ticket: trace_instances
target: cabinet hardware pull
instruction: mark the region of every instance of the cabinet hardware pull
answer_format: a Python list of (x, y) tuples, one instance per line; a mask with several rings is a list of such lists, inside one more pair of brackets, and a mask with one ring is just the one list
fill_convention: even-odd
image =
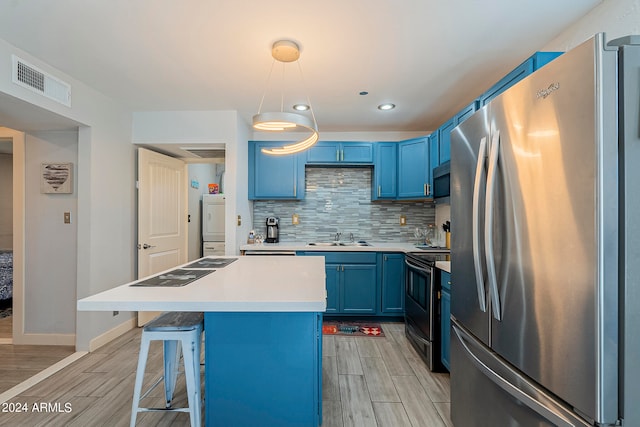
[(336, 161), (340, 161), (339, 154), (340, 156), (340, 152), (337, 148), (336, 153)]
[(294, 185), (294, 197), (297, 197), (297, 186), (295, 182)]
[(427, 187), (427, 191), (426, 195), (430, 195), (431, 193), (431, 186), (428, 182), (426, 185)]
[(341, 161), (344, 161), (344, 150), (341, 150)]
[(381, 187), (379, 184), (378, 189), (378, 197), (382, 196), (381, 195)]
[(427, 194), (427, 183), (424, 183), (423, 192), (426, 197)]

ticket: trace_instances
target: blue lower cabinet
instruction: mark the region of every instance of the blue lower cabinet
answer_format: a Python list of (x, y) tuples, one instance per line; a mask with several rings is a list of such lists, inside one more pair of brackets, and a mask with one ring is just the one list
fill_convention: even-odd
[(376, 315), (378, 308), (378, 287), (376, 256), (376, 252), (317, 252), (306, 251), (296, 253), (300, 256), (325, 256), (327, 303), (326, 315), (355, 315), (359, 314)]
[(364, 314), (375, 315), (377, 306), (376, 301), (376, 264), (364, 265), (345, 264), (341, 266), (342, 270), (340, 288), (340, 311), (345, 314)]
[(322, 421), (322, 346), (322, 313), (304, 312), (206, 312), (205, 317), (205, 426), (243, 427), (248, 426), (282, 427), (293, 426), (319, 426)]
[(404, 255), (400, 253), (380, 253), (378, 265), (380, 269), (381, 283), (381, 305), (380, 314), (391, 314), (400, 315), (404, 313), (404, 284), (405, 280)]
[(451, 277), (449, 273), (441, 271), (441, 297), (440, 301), (441, 315), (441, 360), (444, 366), (450, 371), (450, 329), (451, 323), (450, 319), (451, 303)]
[(325, 264), (326, 282), (326, 291), (327, 295), (326, 310), (326, 314), (335, 314), (339, 312), (340, 308), (339, 300), (340, 300), (339, 288), (340, 276), (340, 264)]

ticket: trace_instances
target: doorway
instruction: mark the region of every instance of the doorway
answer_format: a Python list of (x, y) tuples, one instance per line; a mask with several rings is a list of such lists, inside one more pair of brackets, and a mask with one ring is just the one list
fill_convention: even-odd
[(13, 152), (13, 138), (0, 137), (0, 343), (11, 343), (13, 335)]

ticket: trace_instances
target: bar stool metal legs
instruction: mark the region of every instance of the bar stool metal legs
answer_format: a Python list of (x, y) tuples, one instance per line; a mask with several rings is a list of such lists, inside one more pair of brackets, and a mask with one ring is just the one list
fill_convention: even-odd
[[(189, 412), (192, 427), (200, 427), (202, 422), (202, 406), (200, 372), (200, 357), (203, 327), (203, 313), (175, 313), (171, 312), (163, 314), (145, 326), (142, 333), (140, 350), (133, 397), (132, 411), (130, 426), (135, 427), (137, 412), (162, 411), (170, 411)], [(141, 394), (150, 342), (154, 340), (163, 340), (163, 358), (164, 370), (163, 374), (145, 393)], [(188, 401), (188, 408), (176, 408), (171, 406), (176, 383), (181, 353), (183, 359)], [(139, 407), (140, 400), (147, 396), (162, 380), (164, 382), (165, 408), (145, 408)]]

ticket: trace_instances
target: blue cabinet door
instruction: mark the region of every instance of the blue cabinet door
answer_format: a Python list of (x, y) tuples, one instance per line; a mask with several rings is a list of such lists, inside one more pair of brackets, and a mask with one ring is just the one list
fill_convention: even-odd
[(325, 264), (326, 282), (327, 303), (326, 310), (326, 314), (334, 314), (340, 311), (339, 295), (340, 264)]
[(375, 156), (374, 167), (374, 175), (372, 189), (372, 200), (385, 199), (395, 199), (397, 195), (397, 155), (398, 143), (388, 142), (376, 143), (374, 152)]
[(385, 253), (381, 255), (381, 313), (386, 314), (393, 313), (400, 314), (404, 313), (404, 284), (405, 280), (404, 255), (399, 253)]
[(398, 198), (403, 199), (424, 199), (432, 197), (431, 190), (431, 183), (429, 180), (430, 173), (429, 150), (429, 142), (427, 137), (419, 138), (403, 141), (398, 144)]
[(281, 147), (283, 143), (251, 141), (249, 147), (249, 166), (248, 170), (249, 184), (249, 199), (254, 200), (287, 199), (304, 199), (304, 162), (300, 154), (279, 156), (270, 155), (262, 153), (261, 148)]
[(341, 312), (347, 314), (375, 314), (377, 306), (376, 289), (376, 265), (343, 264), (342, 267), (342, 278), (340, 290), (340, 300)]
[(450, 119), (441, 126), (438, 131), (439, 135), (439, 159), (438, 164), (441, 164), (449, 160), (450, 160), (450, 134), (453, 129), (456, 125), (455, 115), (454, 117)]
[(306, 154), (306, 164), (373, 164), (373, 144), (369, 142), (344, 142), (320, 141), (308, 150)]
[(373, 144), (369, 142), (349, 142), (341, 144), (341, 163), (358, 164), (369, 164), (373, 163)]
[(307, 164), (322, 164), (335, 163), (339, 162), (340, 157), (339, 146), (339, 142), (334, 142), (320, 141), (307, 150)]
[(451, 327), (450, 319), (451, 297), (451, 277), (449, 273), (441, 271), (441, 298), (440, 302), (441, 310), (441, 361), (446, 368), (450, 370), (450, 365), (449, 361), (450, 353), (450, 325)]

